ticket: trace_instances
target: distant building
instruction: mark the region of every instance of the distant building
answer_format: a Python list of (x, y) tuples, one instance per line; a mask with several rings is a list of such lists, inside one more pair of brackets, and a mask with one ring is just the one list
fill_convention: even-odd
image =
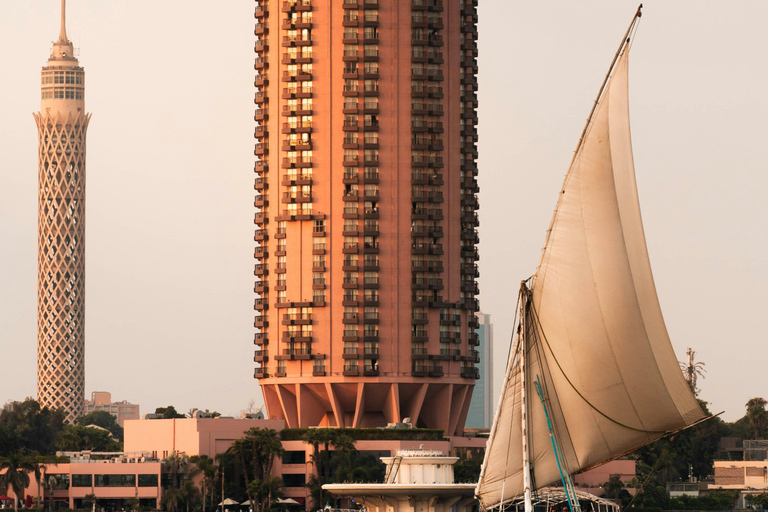
[(477, 311), (476, 316), (478, 321), (475, 330), (479, 343), (476, 349), (478, 358), (476, 362), (479, 373), (479, 380), (477, 380), (470, 404), (466, 424), (466, 428), (490, 428), (493, 419), (495, 400), (492, 391), (493, 374), (492, 367), (493, 330), (490, 316)]
[(752, 494), (759, 494), (768, 491), (768, 460), (721, 461), (715, 460), (714, 465), (714, 484), (708, 484), (708, 490), (734, 490), (739, 492), (737, 507), (741, 509), (747, 508), (746, 497)]
[(111, 393), (103, 391), (93, 391), (90, 400), (85, 400), (85, 410), (86, 414), (97, 411), (105, 411), (116, 417), (118, 424), (124, 428), (124, 420), (140, 419), (140, 406), (137, 404), (133, 404), (126, 401), (112, 402)]

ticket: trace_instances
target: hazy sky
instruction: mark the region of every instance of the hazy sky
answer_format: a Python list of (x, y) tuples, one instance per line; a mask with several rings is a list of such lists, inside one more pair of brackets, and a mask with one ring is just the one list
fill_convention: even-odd
[[(253, 1), (182, 0), (69, 0), (68, 31), (86, 71), (86, 108), (94, 114), (88, 132), (87, 205), (86, 391), (111, 390), (114, 399), (140, 403), (144, 413), (169, 403), (184, 411), (196, 406), (236, 415), (252, 401), (263, 402), (253, 374), (253, 73)], [(661, 304), (678, 359), (692, 346), (707, 370), (700, 395), (728, 420), (739, 418), (749, 397), (766, 395), (768, 272), (767, 148), (768, 90), (764, 20), (768, 18), (768, 1), (649, 0), (630, 57), (630, 97), (635, 160), (647, 239)], [(519, 282), (534, 272), (560, 185), (595, 94), (638, 2), (624, 0), (537, 2), (480, 0), (480, 300), (495, 325), (497, 392), (503, 371)], [(0, 0), (0, 44), (3, 73), (0, 82), (0, 329), (0, 403), (36, 394), (36, 250), (37, 138), (32, 112), (39, 110), (39, 77), (59, 28), (59, 0)]]

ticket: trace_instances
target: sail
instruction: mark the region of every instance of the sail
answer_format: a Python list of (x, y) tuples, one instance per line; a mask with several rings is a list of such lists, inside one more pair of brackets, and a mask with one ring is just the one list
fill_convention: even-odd
[[(526, 358), (527, 390), (533, 390), (532, 382), (540, 378), (555, 435), (561, 447), (563, 470), (572, 473), (601, 464), (705, 417), (681, 372), (666, 330), (655, 288), (644, 235), (635, 180), (628, 112), (628, 47), (625, 47), (574, 157), (559, 198), (538, 269), (531, 281), (530, 293), (523, 289), (521, 312)], [(523, 493), (520, 388), (519, 364), (510, 363), (477, 490), (483, 508), (490, 508)], [(540, 488), (561, 480), (550, 439), (543, 406), (535, 391), (527, 391), (529, 449), (534, 487)]]

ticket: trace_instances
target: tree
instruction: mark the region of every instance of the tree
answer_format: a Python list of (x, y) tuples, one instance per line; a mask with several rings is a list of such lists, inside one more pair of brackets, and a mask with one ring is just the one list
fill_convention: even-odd
[(768, 509), (768, 492), (764, 492), (757, 494), (748, 494), (745, 498), (746, 504), (752, 508), (763, 509), (763, 510)]
[(164, 419), (186, 418), (185, 415), (178, 413), (174, 406), (170, 405), (166, 407), (159, 407), (155, 409), (155, 414), (162, 415)]
[(138, 498), (134, 497), (131, 497), (124, 500), (124, 502), (125, 510), (129, 512), (135, 511), (139, 509), (139, 507), (140, 503)]
[(199, 490), (192, 480), (186, 479), (182, 484), (179, 490), (179, 498), (180, 502), (184, 503), (186, 507), (186, 512), (190, 512), (190, 507), (195, 508), (201, 504), (201, 494)]
[(35, 471), (32, 462), (19, 452), (1, 460), (0, 461), (0, 471), (7, 470), (4, 474), (0, 475), (0, 482), (4, 488), (10, 487), (13, 491), (15, 495), (14, 504), (14, 509), (18, 512), (18, 501), (24, 499), (25, 491), (30, 482), (29, 472)]
[(205, 511), (207, 492), (208, 488), (212, 488), (215, 483), (216, 467), (214, 460), (206, 455), (198, 455), (190, 458), (190, 461), (196, 465), (197, 469), (202, 476), (201, 483), (201, 489), (203, 508)]
[(170, 489), (165, 492), (163, 496), (162, 503), (163, 507), (173, 512), (177, 510), (178, 505), (184, 501), (184, 497), (180, 487), (182, 487), (181, 480), (187, 471), (189, 463), (189, 457), (182, 452), (172, 451), (168, 458), (163, 460), (163, 470), (169, 475)]
[(275, 457), (283, 455), (284, 451), (279, 437), (276, 431), (272, 429), (252, 428), (245, 433), (243, 438), (236, 440), (228, 451), (236, 457), (242, 465), (246, 491), (253, 510), (257, 512), (270, 511), (276, 482), (272, 480), (271, 473)]
[(746, 404), (747, 416), (749, 423), (753, 430), (754, 434), (754, 439), (761, 439), (768, 424), (768, 413), (765, 408), (768, 403), (766, 400), (761, 397), (756, 397), (750, 399)]
[(37, 485), (37, 491), (36, 508), (42, 508), (41, 494), (42, 487), (41, 482), (43, 478), (44, 473), (47, 469), (46, 465), (37, 461), (31, 461), (33, 468), (34, 477)]
[(90, 508), (94, 511), (97, 502), (97, 498), (95, 494), (89, 493), (84, 496), (82, 502), (83, 500), (83, 505)]
[(0, 456), (9, 456), (23, 449), (29, 452), (35, 452), (41, 455), (52, 455), (56, 453), (55, 439), (59, 431), (63, 428), (65, 415), (62, 410), (52, 410), (45, 407), (41, 408), (38, 402), (29, 398), (22, 402), (16, 402), (12, 410), (0, 412)]
[(62, 451), (77, 451), (88, 450), (110, 452), (122, 451), (122, 444), (113, 438), (111, 432), (101, 427), (89, 427), (78, 425), (65, 425), (56, 437), (56, 448)]
[(91, 425), (95, 425), (109, 431), (115, 440), (122, 442), (124, 434), (123, 428), (117, 423), (116, 417), (106, 411), (94, 411), (78, 418), (77, 419), (75, 424), (86, 427)]

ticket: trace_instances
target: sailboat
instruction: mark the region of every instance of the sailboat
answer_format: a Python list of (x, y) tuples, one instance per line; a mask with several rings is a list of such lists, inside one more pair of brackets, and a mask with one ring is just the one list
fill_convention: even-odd
[(476, 491), (482, 509), (505, 509), (522, 495), (526, 512), (531, 510), (531, 497), (538, 489), (562, 482), (572, 512), (579, 509), (569, 475), (598, 466), (702, 420), (705, 416), (681, 372), (668, 335), (657, 296), (646, 245), (635, 178), (628, 109), (628, 85), (629, 45), (641, 14), (641, 5), (621, 42), (580, 139), (560, 193), (536, 273), (521, 284), (516, 313), (519, 319), (503, 386)]

